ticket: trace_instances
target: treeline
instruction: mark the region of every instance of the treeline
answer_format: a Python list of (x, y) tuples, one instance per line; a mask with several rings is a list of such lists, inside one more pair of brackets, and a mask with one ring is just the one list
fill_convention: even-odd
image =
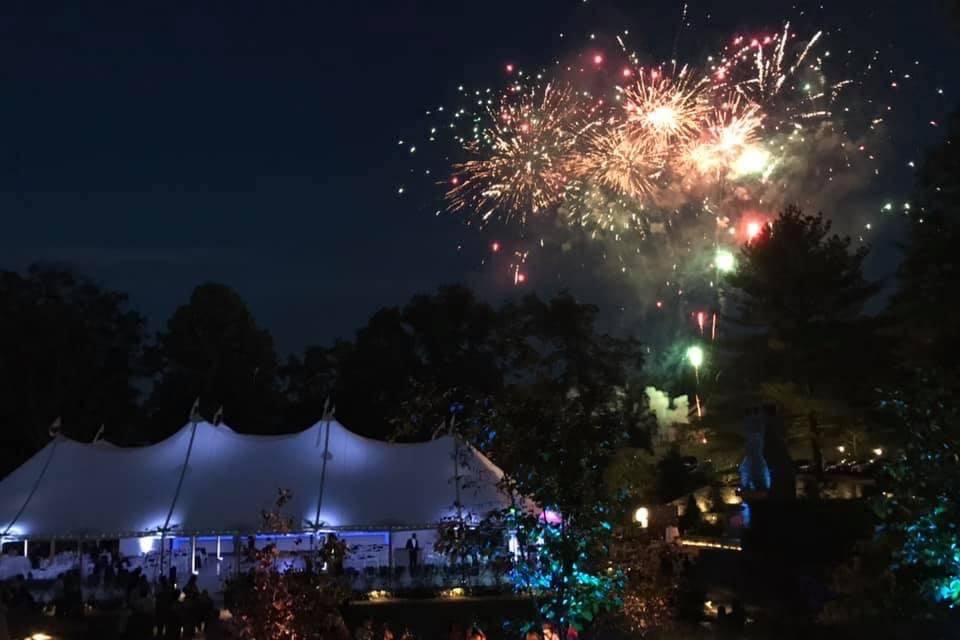
[(375, 438), (428, 439), (459, 405), (496, 394), (510, 378), (529, 375), (535, 346), (567, 341), (584, 351), (576, 356), (582, 367), (592, 359), (610, 357), (600, 344), (622, 353), (631, 366), (608, 363), (611, 384), (622, 384), (624, 376), (640, 367), (639, 347), (631, 341), (600, 335), (595, 328), (597, 309), (563, 294), (547, 302), (532, 295), (495, 309), (462, 286), (445, 286), (432, 295), (417, 295), (404, 306), (380, 309), (351, 340), (339, 340), (329, 346), (314, 346), (285, 360), (278, 358), (271, 333), (257, 323), (243, 299), (226, 285), (210, 283), (198, 286), (155, 335), (148, 335), (145, 318), (128, 304), (127, 296), (63, 269), (34, 266), (25, 273), (0, 272), (0, 425), (5, 473), (50, 441), (50, 425), (59, 417), (61, 433), (81, 441), (92, 441), (98, 435), (121, 446), (157, 442), (184, 426), (195, 398), (200, 398), (200, 414), (210, 420), (219, 413), (225, 423), (244, 433), (275, 434), (303, 429), (322, 417), (327, 399), (335, 404), (337, 418), (360, 434)]

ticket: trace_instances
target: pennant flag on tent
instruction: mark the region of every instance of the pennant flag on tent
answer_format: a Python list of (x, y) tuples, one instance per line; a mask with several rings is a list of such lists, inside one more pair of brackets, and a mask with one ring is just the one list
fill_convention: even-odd
[(200, 414), (199, 407), (200, 399), (201, 398), (197, 397), (191, 409), (189, 418), (190, 422), (195, 424), (202, 421), (202, 417)]

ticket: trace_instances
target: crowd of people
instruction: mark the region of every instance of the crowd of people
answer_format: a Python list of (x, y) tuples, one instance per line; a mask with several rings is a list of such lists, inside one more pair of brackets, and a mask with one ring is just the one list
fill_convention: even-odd
[[(182, 589), (175, 581), (175, 573), (162, 577), (154, 584), (138, 567), (130, 572), (124, 564), (98, 560), (85, 578), (77, 568), (63, 573), (44, 589), (36, 588), (23, 574), (3, 583), (0, 589), (0, 639), (21, 637), (44, 619), (70, 620), (93, 614), (126, 613), (125, 637), (132, 639), (159, 638), (192, 638), (203, 630), (205, 638), (218, 638), (217, 631), (222, 628), (218, 609), (209, 593), (198, 588), (196, 576), (191, 575)], [(99, 595), (109, 594), (109, 598), (98, 602), (98, 610), (85, 611), (83, 587), (96, 590)]]
[(128, 594), (127, 603), (131, 613), (127, 626), (127, 637), (132, 638), (147, 638), (155, 636), (166, 639), (179, 638), (193, 638), (199, 631), (205, 631), (207, 639), (214, 636), (220, 624), (219, 612), (208, 592), (197, 587), (196, 576), (191, 576), (182, 589), (166, 577), (161, 577), (154, 590), (145, 578)]

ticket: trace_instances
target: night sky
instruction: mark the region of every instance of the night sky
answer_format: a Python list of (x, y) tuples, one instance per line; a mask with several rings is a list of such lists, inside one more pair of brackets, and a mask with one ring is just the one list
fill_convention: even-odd
[[(230, 2), (5, 3), (0, 13), (0, 203), (3, 219), (0, 267), (19, 269), (34, 261), (63, 262), (111, 287), (126, 291), (156, 330), (198, 283), (215, 280), (236, 288), (284, 352), (350, 335), (379, 306), (396, 304), (445, 282), (468, 282), (493, 298), (515, 293), (506, 278), (479, 263), (487, 239), (452, 217), (434, 218), (435, 202), (396, 196), (408, 168), (395, 142), (421, 125), (425, 107), (438, 103), (461, 81), (497, 83), (505, 60), (537, 67), (566, 52), (556, 35), (629, 28), (654, 55), (670, 57), (684, 2), (537, 0), (471, 2)], [(911, 110), (901, 114), (890, 162), (922, 157), (919, 149), (936, 141), (938, 130), (927, 124), (955, 105), (960, 38), (938, 0), (825, 2), (826, 9), (805, 12), (780, 2), (690, 0), (688, 28), (682, 31), (678, 50), (694, 60), (737, 29), (778, 28), (787, 17), (798, 26), (844, 27), (851, 47), (882, 49), (886, 60), (905, 66), (918, 59)], [(873, 272), (882, 275), (893, 270), (896, 229), (877, 235)], [(883, 184), (884, 194), (908, 195), (910, 176), (900, 174)], [(560, 285), (544, 277), (530, 287), (551, 294)], [(595, 300), (608, 308), (619, 301)]]

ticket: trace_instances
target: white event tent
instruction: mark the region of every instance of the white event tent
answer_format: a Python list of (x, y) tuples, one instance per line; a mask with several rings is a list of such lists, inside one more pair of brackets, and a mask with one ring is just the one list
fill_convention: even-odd
[(4, 539), (113, 539), (155, 535), (163, 529), (173, 536), (253, 535), (263, 530), (262, 512), (273, 508), (280, 489), (293, 493), (282, 512), (293, 519), (295, 529), (384, 531), (425, 529), (458, 514), (458, 497), (462, 515), (476, 517), (509, 505), (510, 499), (496, 486), (503, 473), (478, 451), (447, 436), (416, 444), (395, 444), (368, 439), (354, 434), (334, 420), (324, 420), (299, 433), (277, 436), (242, 435), (225, 426), (205, 422), (191, 423), (162, 442), (150, 446), (123, 448), (104, 442), (80, 443), (60, 435), (0, 483), (0, 532)]

